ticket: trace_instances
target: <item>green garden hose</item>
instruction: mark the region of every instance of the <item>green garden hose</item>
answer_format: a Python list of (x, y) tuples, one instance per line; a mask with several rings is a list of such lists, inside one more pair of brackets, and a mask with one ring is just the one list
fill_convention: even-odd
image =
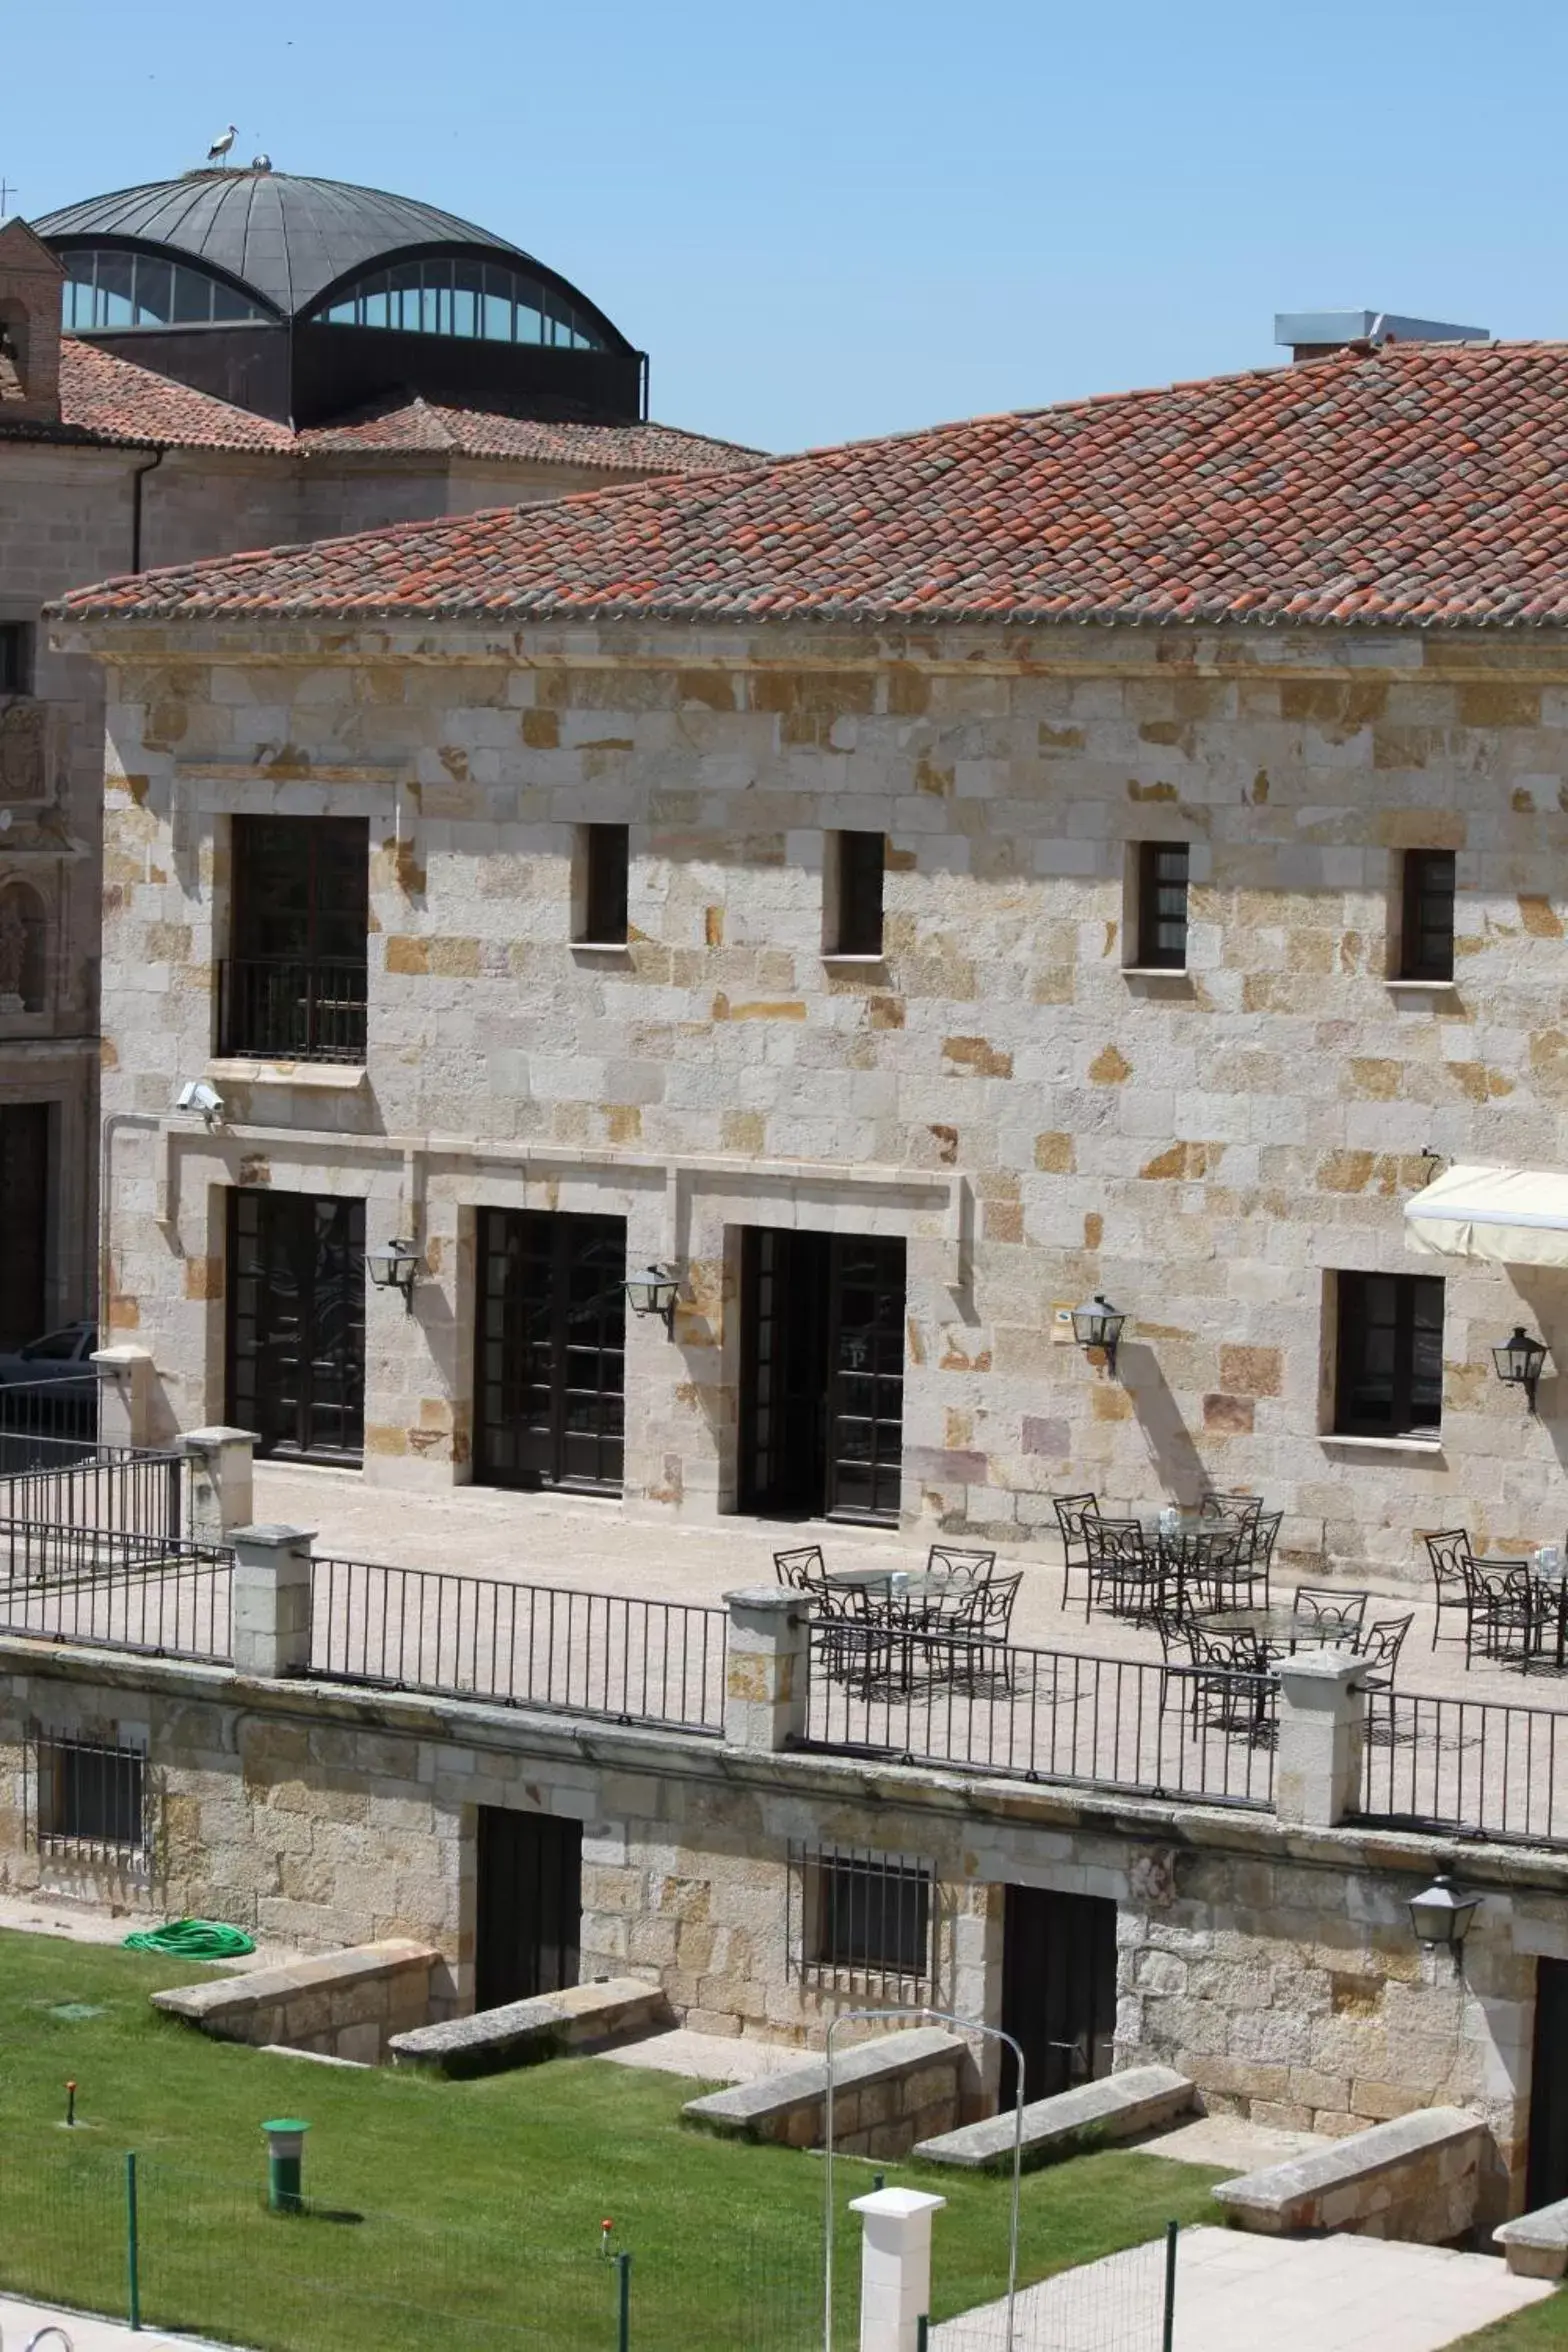
[(135, 1931), (124, 1937), (125, 1948), (188, 1960), (212, 1960), (234, 1958), (254, 1952), (256, 1946), (253, 1938), (243, 1931), (223, 1923), (189, 1919), (182, 1919), (151, 1930)]

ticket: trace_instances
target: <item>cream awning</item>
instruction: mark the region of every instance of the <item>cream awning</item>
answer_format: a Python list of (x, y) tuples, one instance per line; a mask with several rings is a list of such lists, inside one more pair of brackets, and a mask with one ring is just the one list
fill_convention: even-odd
[(1490, 1166), (1455, 1166), (1405, 1203), (1406, 1245), (1417, 1253), (1524, 1265), (1568, 1267), (1568, 1174)]

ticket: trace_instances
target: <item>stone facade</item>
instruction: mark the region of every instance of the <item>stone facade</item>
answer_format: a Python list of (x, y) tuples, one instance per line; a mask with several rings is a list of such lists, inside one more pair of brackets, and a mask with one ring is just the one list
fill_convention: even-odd
[[(806, 1966), (789, 1886), (792, 1844), (821, 1844), (931, 1859), (935, 1888), (934, 1973), (915, 1997), (964, 2017), (1001, 2022), (1003, 1928), (1010, 1887), (1097, 1896), (1116, 1905), (1120, 1984), (1115, 2065), (1167, 2064), (1197, 2084), (1205, 2107), (1338, 2135), (1440, 2103), (1473, 2111), (1494, 2135), (1482, 2205), (1493, 2220), (1521, 2202), (1538, 1957), (1568, 1959), (1568, 1859), (1494, 1846), (1444, 1845), (1443, 1856), (1482, 1902), (1462, 1960), (1416, 1945), (1405, 1906), (1438, 1860), (1432, 1840), (1390, 1832), (1286, 1827), (1270, 1816), (937, 1774), (815, 1754), (753, 1755), (711, 1739), (397, 1695), (248, 1680), (223, 1669), (58, 1650), (8, 1639), (0, 1648), (0, 1886), (115, 1900), (136, 1914), (216, 1916), (318, 1951), (408, 1936), (441, 1955), (430, 1984), (437, 2009), (472, 2005), (479, 1806), (515, 1807), (583, 1825), (581, 1978), (642, 1976), (689, 2027), (818, 2044), (838, 2010), (894, 1998), (869, 1979), (834, 1981)], [(146, 1748), (152, 1800), (152, 1862), (141, 1880), (35, 1847), (27, 1742), (36, 1723), (55, 1736), (109, 1737)], [(986, 2059), (969, 2104), (995, 2076)]]
[[(110, 663), (106, 1109), (128, 1122), (115, 1143), (112, 1322), (155, 1354), (165, 1427), (223, 1418), (225, 1190), (252, 1183), (364, 1197), (374, 1240), (413, 1229), (424, 1258), (411, 1319), (395, 1294), (368, 1294), (366, 1475), (397, 1485), (471, 1475), (476, 1213), (487, 1204), (611, 1212), (626, 1219), (629, 1262), (663, 1255), (683, 1268), (673, 1349), (656, 1322), (628, 1325), (626, 1496), (638, 1510), (713, 1513), (736, 1507), (741, 1232), (762, 1224), (900, 1237), (908, 1244), (904, 1523), (1031, 1546), (1052, 1528), (1051, 1491), (1095, 1487), (1108, 1508), (1241, 1486), (1284, 1508), (1286, 1560), (1424, 1577), (1420, 1530), (1466, 1523), (1479, 1549), (1524, 1548), (1558, 1534), (1562, 1388), (1549, 1367), (1538, 1422), (1494, 1379), (1489, 1348), (1522, 1318), (1552, 1340), (1568, 1298), (1563, 1275), (1453, 1263), (1446, 1272), (1442, 1434), (1389, 1440), (1333, 1435), (1336, 1273), (1437, 1271), (1405, 1252), (1401, 1207), (1440, 1158), (1560, 1166), (1568, 1146), (1561, 776), (1568, 771), (1568, 668), (1549, 644), (1311, 631), (854, 634), (828, 628), (316, 629), (272, 619), (241, 627), (101, 623), (65, 632), (66, 654)], [(227, 941), (232, 817), (330, 812), (367, 818), (371, 841), (370, 1043), (364, 1072), (219, 1067), (228, 1124), (209, 1134), (169, 1115), (169, 1082), (212, 1067), (214, 966)], [(1452, 985), (1395, 981), (1401, 854), (1420, 845), (1457, 852), (1457, 969)], [(886, 834), (886, 952), (868, 960), (824, 955), (824, 872), (835, 830)], [(1136, 969), (1127, 942), (1136, 853), (1148, 841), (1190, 846), (1188, 969)], [(610, 951), (571, 944), (577, 828), (598, 820), (631, 826), (630, 944)], [(1102, 1287), (1131, 1315), (1114, 1379), (1073, 1346), (1060, 1311)]]

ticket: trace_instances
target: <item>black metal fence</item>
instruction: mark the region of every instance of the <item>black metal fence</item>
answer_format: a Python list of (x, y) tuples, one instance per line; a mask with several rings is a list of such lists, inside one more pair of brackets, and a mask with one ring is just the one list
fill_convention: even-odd
[(225, 1662), (232, 1654), (232, 1553), (226, 1548), (143, 1534), (15, 1521), (0, 1523), (0, 1631), (156, 1655)]
[(55, 1466), (81, 1456), (96, 1445), (98, 1437), (99, 1386), (96, 1372), (90, 1368), (64, 1379), (0, 1383), (0, 1476), (16, 1475), (40, 1466)]
[(219, 1015), (222, 1050), (233, 1056), (362, 1063), (366, 1051), (367, 972), (365, 963), (229, 959), (219, 966)]
[(76, 1440), (38, 1437), (28, 1441), (28, 1466), (6, 1471), (4, 1440), (0, 1438), (0, 1520), (180, 1538), (186, 1531), (186, 1461), (178, 1452), (82, 1444)]
[(811, 1627), (807, 1739), (814, 1746), (1046, 1781), (1061, 1781), (1234, 1806), (1267, 1807), (1272, 1801), (1277, 1684), (1265, 1677), (993, 1644), (963, 1645), (939, 1634), (883, 1634), (876, 1628), (830, 1620)]
[(1385, 1692), (1369, 1697), (1359, 1813), (1363, 1819), (1414, 1828), (1438, 1828), (1533, 1844), (1568, 1840), (1568, 1712), (1459, 1698)]
[(497, 1581), (332, 1558), (313, 1562), (311, 1672), (327, 1678), (551, 1709), (717, 1734), (723, 1730), (726, 1614), (723, 1609)]

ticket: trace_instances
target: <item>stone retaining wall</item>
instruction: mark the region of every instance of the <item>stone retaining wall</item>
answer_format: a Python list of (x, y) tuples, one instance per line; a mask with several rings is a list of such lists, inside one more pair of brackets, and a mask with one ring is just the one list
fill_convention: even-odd
[(429, 2014), (430, 1978), (440, 1956), (432, 1949), (409, 1940), (387, 1940), (151, 1995), (153, 2006), (217, 2038), (261, 2046), (282, 2046), (369, 2064), (382, 2061), (390, 2038), (424, 2023)]
[(1489, 2136), (1481, 2119), (1453, 2107), (1437, 2107), (1348, 2137), (1335, 2148), (1318, 2150), (1218, 2185), (1213, 2194), (1232, 2224), (1266, 2234), (1337, 2231), (1428, 2244), (1456, 2244), (1473, 2230), (1490, 2155)]

